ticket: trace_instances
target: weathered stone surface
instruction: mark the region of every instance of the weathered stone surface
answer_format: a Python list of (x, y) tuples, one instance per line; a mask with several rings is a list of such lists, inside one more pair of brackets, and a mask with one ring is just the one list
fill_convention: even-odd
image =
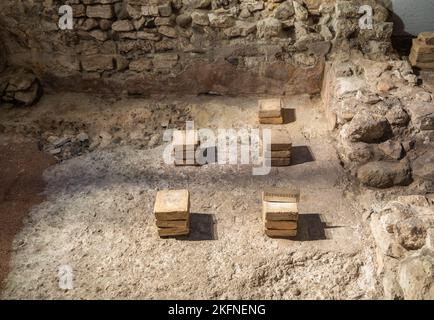
[(86, 15), (91, 18), (99, 18), (110, 19), (114, 17), (114, 11), (112, 6), (110, 5), (88, 5), (86, 11)]
[(95, 29), (97, 30), (91, 30), (88, 35), (95, 39), (99, 41), (106, 41), (108, 38), (108, 33), (101, 30)]
[(400, 106), (394, 106), (389, 110), (388, 110), (385, 116), (385, 117), (392, 126), (403, 127), (407, 126), (410, 121), (410, 117), (406, 111)]
[(176, 23), (181, 27), (185, 28), (190, 25), (191, 21), (192, 23), (192, 19), (191, 15), (187, 14), (181, 14), (176, 17)]
[(359, 15), (358, 11), (359, 7), (353, 2), (352, 1), (348, 1), (338, 0), (336, 3), (336, 13), (337, 17), (341, 18), (358, 17)]
[(373, 114), (365, 110), (362, 110), (355, 115), (351, 122), (343, 127), (343, 136), (347, 137), (350, 141), (355, 142), (362, 142), (371, 143), (379, 141), (383, 139), (388, 132), (390, 126), (386, 118), (379, 115)]
[(153, 64), (156, 69), (168, 69), (174, 67), (178, 63), (179, 57), (177, 54), (175, 54), (169, 53), (171, 54), (159, 54), (154, 56), (153, 60)]
[(331, 43), (328, 41), (316, 41), (312, 43), (307, 45), (308, 51), (310, 53), (315, 55), (316, 56), (326, 56), (329, 52), (331, 48)]
[(210, 23), (208, 16), (206, 13), (198, 12), (194, 11), (191, 16), (192, 20), (193, 23), (198, 25), (205, 26), (209, 25)]
[(111, 26), (114, 31), (121, 32), (131, 31), (134, 30), (134, 27), (131, 21), (127, 20), (122, 20), (118, 21), (115, 21)]
[(385, 161), (378, 161), (370, 162), (360, 167), (357, 172), (357, 177), (364, 185), (377, 188), (388, 188), (393, 186), (402, 185), (407, 185), (411, 183), (411, 169), (407, 161), (403, 161), (399, 162)]
[(343, 139), (339, 144), (339, 154), (341, 158), (349, 169), (355, 165), (359, 165), (364, 164), (374, 159), (374, 152), (372, 146), (366, 143), (360, 142), (355, 142), (357, 143), (352, 142), (347, 139)]
[(114, 60), (115, 66), (117, 71), (123, 71), (127, 69), (129, 65), (130, 61), (123, 56), (118, 54), (114, 56)]
[(196, 9), (206, 9), (210, 7), (211, 5), (211, 0), (190, 0), (189, 2), (189, 6)]
[(160, 16), (165, 17), (169, 17), (172, 13), (172, 7), (170, 2), (163, 4), (159, 6), (158, 7), (158, 12)]
[(10, 102), (14, 104), (28, 106), (32, 105), (38, 101), (40, 97), (42, 92), (39, 80), (36, 77), (32, 72), (25, 69), (19, 68), (8, 68), (4, 77), (0, 79), (0, 101), (5, 101)]
[(73, 10), (73, 15), (75, 18), (84, 17), (86, 16), (86, 8), (85, 6), (81, 4), (76, 4), (78, 5), (71, 5), (71, 6)]
[(274, 17), (280, 20), (286, 20), (295, 14), (293, 3), (289, 1), (284, 1), (278, 6), (277, 7), (274, 12)]
[(81, 63), (83, 70), (88, 71), (98, 71), (111, 70), (114, 68), (113, 61), (113, 56), (109, 55), (93, 55), (89, 56), (85, 56), (81, 58)]
[(231, 27), (235, 24), (235, 20), (231, 16), (223, 14), (219, 14), (209, 13), (208, 15), (209, 21), (211, 26), (217, 28), (226, 28)]
[(413, 101), (408, 107), (411, 114), (411, 118), (414, 125), (421, 130), (434, 130), (434, 104), (425, 102)]
[(426, 102), (430, 102), (432, 101), (432, 97), (430, 93), (423, 91), (416, 93), (415, 98), (417, 101)]
[(414, 176), (425, 180), (434, 181), (434, 150), (432, 149), (428, 150), (412, 162), (412, 167)]
[(277, 19), (271, 17), (258, 21), (257, 26), (258, 37), (267, 39), (278, 36), (281, 31), (282, 27), (282, 23)]
[(110, 30), (112, 25), (112, 21), (107, 19), (101, 19), (99, 22), (99, 26), (101, 30), (106, 31)]
[(346, 76), (347, 77), (340, 77), (336, 79), (336, 97), (340, 97), (351, 94), (354, 95), (360, 90), (362, 90), (366, 85), (366, 84), (365, 80), (357, 76), (350, 77)]
[(170, 38), (175, 38), (177, 37), (177, 33), (176, 29), (168, 26), (162, 26), (158, 28), (158, 32), (163, 35)]
[(404, 298), (410, 300), (434, 300), (434, 253), (429, 250), (423, 250), (421, 253), (410, 256), (401, 262), (399, 268), (399, 283), (404, 294)]
[(29, 89), (32, 85), (35, 82), (36, 78), (34, 74), (26, 71), (23, 69), (18, 69), (15, 74), (14, 72), (7, 80), (8, 84), (8, 86), (7, 90), (14, 91), (23, 91)]
[(153, 64), (152, 65), (152, 60), (148, 58), (141, 58), (131, 62), (129, 65), (129, 69), (133, 71), (139, 72), (143, 72), (152, 70)]
[(159, 15), (159, 10), (157, 6), (151, 5), (146, 5), (141, 7), (141, 12), (143, 16), (154, 17), (160, 16)]
[(429, 207), (434, 205), (433, 201), (422, 195), (408, 195), (404, 196), (399, 196), (397, 199), (398, 202), (408, 205), (422, 207)]
[(417, 250), (423, 247), (426, 241), (427, 231), (423, 221), (416, 217), (412, 217), (407, 219), (400, 221), (396, 224), (394, 232), (398, 243), (403, 247), (408, 250)]
[(40, 89), (41, 91), (40, 86), (38, 82), (36, 82), (31, 85), (31, 87), (24, 91), (19, 91), (15, 92), (14, 97), (14, 102), (18, 104), (22, 104), (23, 105), (28, 106), (32, 105), (37, 102), (41, 94)]
[(293, 5), (295, 14), (297, 20), (301, 21), (305, 21), (307, 20), (309, 15), (308, 11), (303, 5), (296, 1), (293, 1)]
[(99, 26), (99, 24), (96, 19), (90, 18), (88, 19), (86, 19), (83, 24), (78, 28), (85, 31), (89, 31)]
[(383, 152), (386, 158), (393, 160), (401, 160), (404, 155), (404, 150), (401, 143), (396, 141), (392, 141), (390, 140), (385, 142), (378, 145), (379, 149)]

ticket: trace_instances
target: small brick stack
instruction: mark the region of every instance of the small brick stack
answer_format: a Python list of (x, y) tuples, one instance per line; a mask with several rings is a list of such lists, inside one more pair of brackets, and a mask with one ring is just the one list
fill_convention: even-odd
[(415, 67), (422, 69), (434, 69), (434, 32), (424, 32), (420, 33), (417, 39), (413, 39), (413, 43), (410, 56), (409, 57), (410, 63)]
[(158, 229), (158, 233), (160, 237), (171, 237), (188, 235), (190, 232), (190, 195), (188, 190), (162, 190), (157, 193), (154, 208), (154, 212)]
[(258, 105), (259, 103), (259, 124), (283, 124), (282, 100), (279, 97), (274, 99), (269, 99), (259, 100)]
[(292, 143), (289, 135), (287, 131), (282, 129), (283, 130), (271, 130), (271, 142), (270, 146), (264, 145), (264, 152), (263, 156), (264, 162), (269, 161), (272, 167), (276, 167), (289, 166), (291, 163), (291, 155)]
[(298, 216), (299, 214), (298, 209), (299, 193), (298, 191), (284, 188), (270, 188), (263, 191), (262, 197), (263, 203), (263, 209), (264, 231), (267, 236), (272, 237), (277, 237), (281, 238), (294, 237), (297, 235), (298, 221)]
[(172, 143), (173, 147), (175, 162), (175, 166), (195, 166), (199, 165), (196, 158), (196, 152), (200, 145), (198, 134), (197, 130), (175, 130), (173, 134), (173, 139)]

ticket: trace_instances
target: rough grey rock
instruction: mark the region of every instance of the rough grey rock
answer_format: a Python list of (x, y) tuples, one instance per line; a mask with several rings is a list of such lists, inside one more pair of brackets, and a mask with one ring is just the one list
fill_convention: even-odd
[(400, 161), (374, 161), (366, 164), (360, 167), (357, 172), (357, 177), (364, 185), (377, 188), (387, 188), (400, 185), (402, 186), (411, 184), (412, 179), (411, 178), (411, 170), (410, 166), (408, 162), (404, 160)]

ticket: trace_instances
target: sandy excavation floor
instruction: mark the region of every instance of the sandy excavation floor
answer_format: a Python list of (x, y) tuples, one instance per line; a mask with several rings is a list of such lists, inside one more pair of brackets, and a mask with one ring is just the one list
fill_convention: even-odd
[[(356, 200), (357, 191), (341, 167), (326, 127), (319, 99), (299, 96), (286, 99), (286, 107), (295, 109), (296, 121), (285, 125), (294, 140), (294, 165), (286, 168), (274, 168), (269, 176), (251, 176), (251, 166), (221, 166), (214, 164), (198, 167), (174, 167), (163, 164), (161, 140), (154, 148), (143, 148), (123, 140), (70, 159), (51, 167), (45, 172), (47, 200), (32, 209), (21, 231), (14, 240), (9, 272), (0, 298), (150, 298), (217, 299), (236, 298), (273, 299), (360, 299), (381, 297), (375, 277), (374, 255), (370, 239), (362, 224), (362, 207)], [(37, 118), (42, 115), (69, 118), (72, 123), (81, 109), (83, 128), (96, 131), (103, 125), (113, 125), (109, 120), (93, 121), (91, 116), (110, 119), (109, 106), (113, 115), (130, 112), (131, 108), (145, 110), (155, 107), (151, 99), (137, 99), (108, 102), (84, 96), (47, 96), (32, 111), (27, 113), (28, 118)], [(193, 97), (166, 100), (185, 109), (186, 118), (195, 120), (196, 127), (226, 128), (257, 127), (257, 98)], [(261, 189), (266, 186), (284, 186), (290, 183), (301, 188), (299, 236), (294, 240), (271, 239), (263, 236), (261, 216)], [(180, 239), (159, 239), (152, 212), (156, 191), (164, 188), (189, 188), (192, 200), (192, 232), (189, 237)], [(58, 267), (66, 264), (73, 269), (73, 290), (59, 289)], [(56, 113), (52, 108), (56, 101), (60, 104)], [(76, 101), (77, 108), (70, 107)]]

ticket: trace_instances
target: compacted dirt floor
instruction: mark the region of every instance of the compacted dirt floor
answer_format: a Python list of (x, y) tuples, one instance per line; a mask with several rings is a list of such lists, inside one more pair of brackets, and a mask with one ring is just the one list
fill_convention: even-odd
[(9, 261), (11, 253), (11, 248), (13, 240), (22, 227), (24, 218), (30, 209), (44, 200), (42, 193), (44, 189), (44, 181), (42, 175), (43, 171), (50, 165), (55, 163), (54, 159), (50, 156), (40, 151), (37, 144), (33, 141), (24, 140), (18, 137), (10, 137), (6, 138), (0, 138), (0, 175), (1, 179), (0, 188), (0, 285), (7, 275), (9, 268)]
[[(8, 274), (0, 298), (134, 298), (233, 299), (242, 298), (265, 299), (357, 299), (378, 298), (381, 294), (375, 276), (374, 250), (369, 234), (363, 226), (363, 206), (358, 201), (358, 190), (342, 168), (334, 148), (334, 139), (329, 135), (319, 98), (301, 95), (285, 99), (285, 105), (291, 115), (289, 123), (283, 126), (293, 138), (293, 166), (274, 169), (266, 176), (252, 176), (252, 165), (226, 165), (210, 164), (200, 167), (175, 167), (164, 163), (162, 156), (165, 145), (160, 136), (166, 127), (178, 127), (186, 120), (194, 120), (196, 128), (257, 128), (257, 97), (242, 97), (232, 98), (216, 96), (107, 99), (75, 94), (45, 95), (40, 103), (29, 110), (0, 110), (5, 127), (41, 140), (43, 149), (50, 133), (59, 136), (69, 130), (85, 130), (92, 140), (101, 130), (110, 134), (98, 134), (111, 142), (66, 157), (44, 172), (46, 200), (41, 203), (29, 199), (27, 207), (33, 206), (13, 242)], [(261, 213), (261, 190), (267, 186), (289, 186), (296, 186), (301, 189), (299, 234), (294, 240), (270, 239), (263, 235)], [(156, 191), (166, 188), (187, 188), (191, 191), (192, 229), (190, 236), (176, 239), (159, 239), (152, 212)], [(58, 269), (66, 265), (72, 269), (74, 289), (64, 290), (59, 287)], [(153, 142), (140, 143), (144, 139)]]

